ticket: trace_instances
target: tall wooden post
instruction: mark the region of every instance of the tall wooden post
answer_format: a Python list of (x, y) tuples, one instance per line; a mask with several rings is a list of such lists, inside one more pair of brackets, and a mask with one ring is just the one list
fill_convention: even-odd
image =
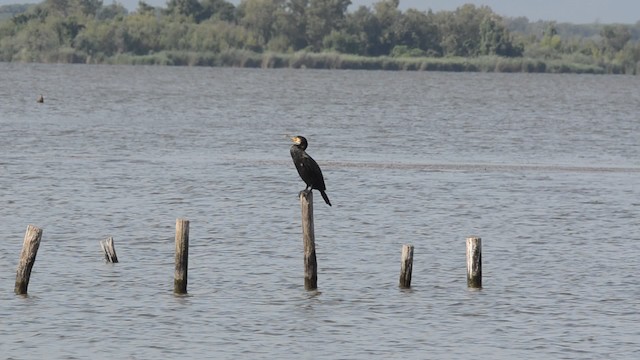
[(301, 191), (299, 195), (300, 199), (302, 215), (302, 227), (304, 251), (304, 282), (306, 290), (313, 290), (317, 289), (317, 265), (315, 245), (314, 225), (313, 214), (313, 198), (311, 190), (307, 191)]
[(401, 263), (401, 268), (399, 284), (400, 288), (410, 288), (411, 285), (412, 269), (414, 246), (410, 244), (406, 244), (402, 246)]
[(21, 295), (27, 294), (27, 290), (33, 265), (34, 265), (38, 249), (41, 241), (42, 233), (42, 229), (32, 225), (28, 225), (25, 235), (19, 263), (17, 269), (15, 288), (14, 290), (16, 294)]
[(175, 265), (174, 288), (174, 293), (179, 294), (186, 294), (187, 292), (188, 255), (189, 239), (189, 221), (185, 219), (179, 218), (176, 222), (175, 249)]
[(113, 239), (113, 237), (110, 237), (106, 239), (101, 241), (100, 240), (100, 244), (105, 256), (105, 260), (110, 263), (118, 263), (118, 260)]
[(482, 288), (482, 272), (481, 249), (481, 237), (467, 237), (466, 242), (467, 278), (467, 283), (469, 288)]

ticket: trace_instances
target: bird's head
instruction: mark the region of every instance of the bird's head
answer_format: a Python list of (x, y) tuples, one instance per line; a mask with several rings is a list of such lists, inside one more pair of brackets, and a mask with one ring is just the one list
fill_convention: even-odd
[(306, 149), (308, 144), (306, 138), (302, 136), (294, 136), (290, 138), (293, 143), (303, 149)]

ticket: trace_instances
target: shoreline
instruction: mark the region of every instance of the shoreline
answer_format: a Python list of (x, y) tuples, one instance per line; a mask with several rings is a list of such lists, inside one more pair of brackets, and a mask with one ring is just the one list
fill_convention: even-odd
[(441, 58), (429, 57), (366, 57), (346, 54), (301, 52), (283, 54), (279, 53), (257, 53), (244, 50), (229, 50), (221, 53), (205, 52), (166, 51), (145, 55), (121, 54), (113, 56), (89, 55), (68, 49), (57, 52), (37, 55), (29, 59), (22, 59), (18, 56), (10, 62), (35, 63), (53, 63), (130, 65), (184, 66), (259, 68), (329, 69), (401, 71), (485, 72), (506, 73), (562, 73), (585, 74), (619, 74), (636, 75), (640, 73), (640, 63), (634, 68), (629, 68), (617, 63), (587, 64), (573, 61), (569, 59), (539, 59), (523, 57), (514, 57), (486, 56), (466, 58), (460, 57)]

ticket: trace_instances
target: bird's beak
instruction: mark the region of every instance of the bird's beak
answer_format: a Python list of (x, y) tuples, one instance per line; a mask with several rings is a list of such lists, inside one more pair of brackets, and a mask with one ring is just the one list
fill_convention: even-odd
[(290, 137), (291, 141), (296, 144), (300, 144), (300, 140), (298, 136), (292, 136), (294, 137)]

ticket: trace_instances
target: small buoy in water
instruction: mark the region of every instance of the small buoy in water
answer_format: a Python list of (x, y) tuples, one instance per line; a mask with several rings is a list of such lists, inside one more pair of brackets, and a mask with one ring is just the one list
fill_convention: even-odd
[(40, 103), (44, 103), (44, 98), (42, 94), (40, 94), (37, 99), (37, 102)]

